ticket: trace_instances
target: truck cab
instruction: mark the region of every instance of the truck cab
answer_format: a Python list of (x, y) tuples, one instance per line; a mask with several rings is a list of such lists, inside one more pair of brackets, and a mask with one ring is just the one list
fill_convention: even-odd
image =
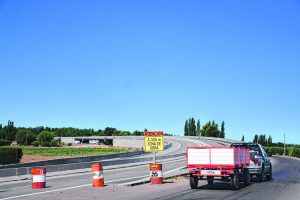
[(271, 180), (272, 178), (272, 164), (270, 158), (271, 155), (268, 155), (262, 145), (253, 143), (234, 143), (230, 145), (233, 147), (245, 147), (250, 149), (250, 163), (249, 168), (248, 166), (250, 176), (256, 176), (258, 181), (262, 182), (267, 180)]

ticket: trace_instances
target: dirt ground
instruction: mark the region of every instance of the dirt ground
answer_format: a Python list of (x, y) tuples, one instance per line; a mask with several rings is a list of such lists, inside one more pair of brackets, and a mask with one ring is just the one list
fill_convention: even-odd
[(62, 158), (71, 158), (68, 156), (39, 156), (27, 155), (23, 155), (21, 160), (20, 163), (24, 163), (35, 162), (39, 161), (50, 160)]

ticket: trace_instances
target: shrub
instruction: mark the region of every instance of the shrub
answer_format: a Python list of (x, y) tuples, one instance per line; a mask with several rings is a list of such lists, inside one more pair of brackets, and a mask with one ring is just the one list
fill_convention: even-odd
[[(286, 148), (286, 155), (293, 157), (297, 157), (300, 158), (300, 148), (293, 147), (290, 147)], [(272, 153), (274, 155), (283, 155), (284, 153), (284, 148), (282, 147), (266, 147), (266, 151), (269, 153)]]
[(59, 146), (58, 141), (59, 140), (53, 140), (48, 144), (52, 147), (58, 147)]
[(11, 164), (18, 163), (21, 159), (23, 155), (23, 152), (21, 148), (15, 147), (0, 147), (0, 164)]
[(46, 146), (50, 146), (50, 142), (54, 139), (54, 133), (47, 131), (42, 131), (41, 133), (37, 135), (36, 140), (41, 144), (39, 145)]
[(281, 147), (266, 147), (266, 149), (267, 153), (271, 153), (273, 155), (283, 155), (284, 151), (285, 150)]
[(292, 157), (296, 157), (300, 158), (300, 148), (293, 147), (289, 147), (288, 149), (287, 147), (287, 155)]
[(36, 147), (37, 147), (41, 144), (37, 141), (33, 141), (35, 142), (32, 142), (32, 145)]
[(0, 146), (8, 146), (12, 143), (10, 141), (6, 140), (0, 140)]

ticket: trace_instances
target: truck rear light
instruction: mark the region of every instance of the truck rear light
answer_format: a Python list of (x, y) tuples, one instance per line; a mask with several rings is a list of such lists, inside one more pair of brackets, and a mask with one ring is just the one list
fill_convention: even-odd
[(257, 167), (259, 164), (259, 159), (257, 158), (254, 159), (254, 163)]

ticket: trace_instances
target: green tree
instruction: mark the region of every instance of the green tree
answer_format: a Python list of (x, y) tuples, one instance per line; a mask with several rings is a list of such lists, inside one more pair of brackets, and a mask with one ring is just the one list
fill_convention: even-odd
[(132, 134), (128, 131), (121, 131), (121, 135), (124, 136), (130, 136)]
[(96, 134), (94, 135), (100, 136), (104, 136), (104, 131), (100, 129), (94, 133)]
[(220, 130), (219, 132), (218, 125), (213, 121), (214, 122), (209, 121), (209, 122), (205, 124), (202, 128), (201, 132), (202, 136), (211, 137), (218, 137), (220, 134)]
[(0, 140), (5, 140), (5, 135), (6, 137), (5, 131), (2, 126), (2, 124), (0, 124)]
[(273, 142), (272, 141), (272, 136), (271, 138), (270, 134), (267, 140), (267, 146), (272, 146)]
[(203, 126), (201, 130), (201, 135), (207, 137), (208, 137), (207, 132), (208, 127), (212, 124), (211, 123), (210, 121), (205, 124)]
[(226, 122), (222, 121), (220, 134), (219, 135), (220, 138), (225, 138), (225, 123)]
[(266, 135), (259, 135), (258, 142), (260, 144), (264, 146), (264, 144), (265, 146), (267, 142), (266, 141)]
[(259, 138), (258, 134), (255, 134), (253, 141), (253, 143), (259, 143), (258, 138)]
[(197, 121), (196, 130), (196, 134), (197, 136), (201, 136), (201, 127), (200, 120)]
[(20, 129), (19, 129), (16, 134), (16, 140), (19, 145), (29, 145), (35, 140), (35, 136), (30, 130)]
[(54, 139), (54, 133), (49, 131), (43, 131), (38, 135), (37, 135), (36, 139), (39, 143), (40, 144), (43, 146), (50, 146), (50, 142)]
[(243, 134), (241, 141), (244, 142), (245, 140), (245, 138)]
[(185, 121), (184, 130), (184, 136), (188, 136), (189, 133), (188, 120)]
[(112, 136), (116, 134), (114, 133), (118, 130), (116, 128), (108, 127), (106, 127), (104, 131), (104, 135), (107, 136)]
[(6, 135), (5, 139), (11, 141), (13, 141), (15, 139), (16, 131), (17, 131), (15, 127), (14, 126), (14, 122), (13, 122), (9, 120), (8, 123), (9, 124), (5, 127), (6, 129)]
[(194, 118), (190, 118), (189, 121), (188, 125), (189, 129), (188, 134), (190, 136), (196, 136), (196, 128), (195, 119)]
[(144, 132), (136, 130), (132, 133), (134, 136), (143, 136), (144, 134)]
[(33, 135), (37, 135), (44, 130), (44, 127), (42, 126), (38, 127), (32, 128), (29, 128), (27, 129), (31, 131), (35, 134)]
[(218, 125), (213, 121), (211, 125), (208, 130), (208, 135), (210, 135), (210, 137), (218, 137), (220, 134), (220, 132), (218, 128)]

